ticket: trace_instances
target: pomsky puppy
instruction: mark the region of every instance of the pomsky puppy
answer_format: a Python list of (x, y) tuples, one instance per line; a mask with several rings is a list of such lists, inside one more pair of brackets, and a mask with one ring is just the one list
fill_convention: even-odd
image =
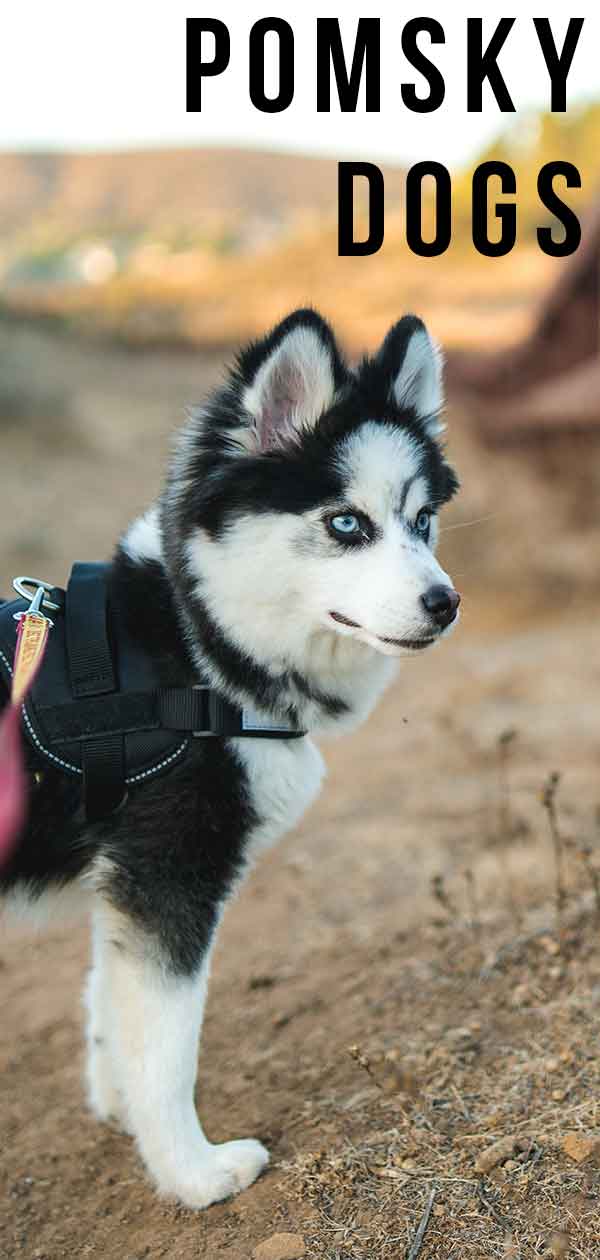
[(311, 736), (346, 731), (365, 719), (395, 672), (399, 659), (437, 643), (457, 622), (459, 596), (434, 556), (439, 511), (459, 485), (440, 444), (441, 360), (421, 320), (407, 315), (392, 328), (378, 352), (352, 368), (345, 362), (327, 323), (314, 310), (298, 310), (240, 355), (224, 386), (191, 415), (179, 438), (160, 501), (132, 525), (119, 544), (110, 569), (111, 598), (126, 612), (131, 632), (155, 661), (162, 686), (192, 687), (203, 677), (232, 704), (251, 707), (266, 722), (285, 723), (307, 733), (301, 737), (191, 739), (185, 756), (162, 778), (132, 787), (126, 808), (104, 821), (86, 825), (61, 772), (50, 769), (34, 797), (27, 831), (1, 879), (5, 892), (31, 905), (70, 887), (93, 900), (93, 964), (87, 988), (89, 1102), (100, 1120), (116, 1120), (136, 1138), (141, 1156), (159, 1191), (199, 1209), (249, 1186), (269, 1161), (266, 1149), (253, 1138), (211, 1144), (200, 1126), (194, 1103), (198, 1049), (213, 941), (227, 900), (256, 856), (293, 826), (318, 794), (325, 768)]

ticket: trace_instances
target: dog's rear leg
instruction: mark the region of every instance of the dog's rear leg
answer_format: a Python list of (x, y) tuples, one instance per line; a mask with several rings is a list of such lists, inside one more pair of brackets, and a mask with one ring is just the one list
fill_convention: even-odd
[(105, 902), (97, 919), (97, 931), (102, 934), (103, 960), (111, 1009), (109, 1048), (126, 1109), (126, 1127), (136, 1138), (145, 1165), (162, 1193), (173, 1195), (190, 1207), (202, 1208), (250, 1186), (268, 1162), (268, 1153), (258, 1141), (247, 1139), (215, 1145), (206, 1139), (195, 1111), (194, 1097), (199, 1041), (208, 980), (208, 956), (193, 976), (174, 975), (160, 956), (158, 942), (144, 938)]

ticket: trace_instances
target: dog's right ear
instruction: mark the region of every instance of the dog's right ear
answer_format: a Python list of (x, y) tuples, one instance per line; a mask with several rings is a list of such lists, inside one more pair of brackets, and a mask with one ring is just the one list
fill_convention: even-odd
[(247, 348), (238, 358), (237, 373), (243, 407), (251, 419), (253, 439), (258, 452), (263, 453), (290, 445), (297, 440), (302, 431), (312, 427), (332, 404), (337, 390), (344, 380), (344, 367), (330, 327), (315, 310), (303, 309), (292, 313), (265, 338)]

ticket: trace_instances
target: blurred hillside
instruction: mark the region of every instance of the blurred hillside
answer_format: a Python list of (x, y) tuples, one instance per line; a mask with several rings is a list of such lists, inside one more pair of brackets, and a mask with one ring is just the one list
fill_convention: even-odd
[[(110, 238), (116, 249), (126, 253), (145, 240), (157, 241), (174, 253), (193, 247), (236, 252), (273, 239), (305, 217), (329, 215), (336, 204), (337, 162), (328, 159), (237, 149), (186, 149), (105, 153), (0, 153), (0, 221), (4, 248), (15, 257), (21, 249), (63, 251), (97, 236)], [(393, 196), (399, 196), (403, 172), (392, 168), (385, 173)]]
[[(374, 344), (401, 309), (418, 308), (445, 343), (487, 344), (526, 332), (534, 305), (561, 263), (547, 259), (536, 246), (536, 228), (552, 221), (536, 197), (537, 172), (546, 161), (563, 157), (581, 169), (583, 192), (569, 192), (569, 202), (580, 214), (594, 191), (600, 135), (600, 103), (561, 115), (521, 115), (468, 170), (453, 176), (453, 244), (446, 254), (436, 259), (417, 259), (405, 246), (404, 173), (400, 167), (384, 168), (386, 191), (386, 238), (382, 250), (371, 258), (341, 259), (337, 257), (337, 162), (285, 154), (216, 149), (87, 154), (0, 154), (0, 280), (3, 309), (13, 316), (53, 318), (68, 329), (136, 344), (220, 346), (255, 334), (291, 307), (309, 301), (322, 307), (354, 343)], [(481, 259), (471, 244), (471, 171), (477, 162), (492, 157), (506, 160), (517, 171), (519, 246), (503, 259)], [(425, 221), (431, 217), (432, 205), (425, 206)]]

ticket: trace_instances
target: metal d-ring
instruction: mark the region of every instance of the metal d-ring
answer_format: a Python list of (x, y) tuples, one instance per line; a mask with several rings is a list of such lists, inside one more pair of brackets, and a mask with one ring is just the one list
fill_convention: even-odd
[(12, 585), (15, 591), (23, 598), (29, 601), (36, 602), (36, 608), (31, 611), (40, 611), (41, 607), (56, 611), (60, 611), (60, 605), (56, 603), (44, 596), (40, 596), (40, 592), (54, 590), (53, 584), (38, 579), (25, 576), (20, 576), (13, 579)]

